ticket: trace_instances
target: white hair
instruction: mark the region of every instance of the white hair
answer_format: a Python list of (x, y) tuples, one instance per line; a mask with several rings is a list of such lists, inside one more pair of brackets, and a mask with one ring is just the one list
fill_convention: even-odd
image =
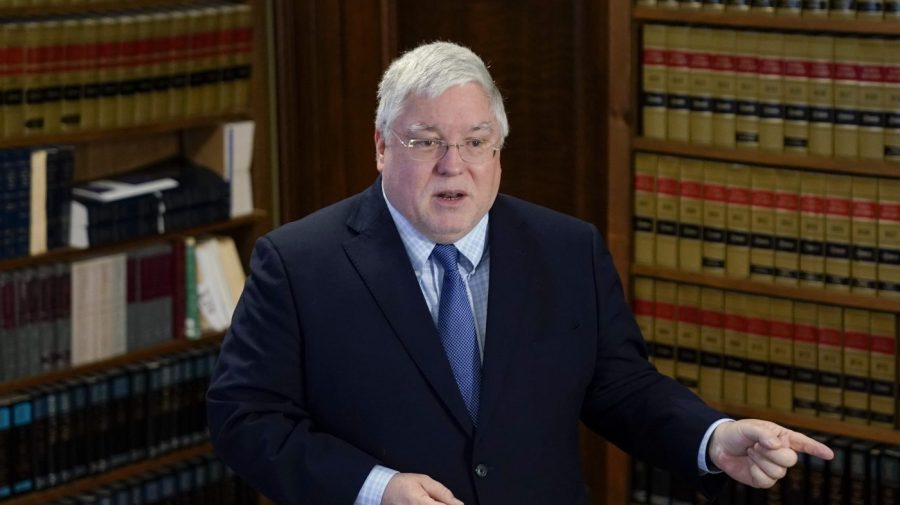
[(492, 112), (498, 122), (501, 145), (510, 131), (501, 93), (493, 81), (486, 66), (479, 56), (466, 47), (448, 42), (434, 42), (422, 45), (406, 53), (392, 63), (385, 72), (379, 85), (378, 92), (379, 101), (376, 114), (375, 125), (378, 130), (385, 132), (401, 113), (406, 100), (411, 96), (419, 96), (430, 98), (438, 96), (451, 87), (474, 82), (480, 85), (489, 97)]

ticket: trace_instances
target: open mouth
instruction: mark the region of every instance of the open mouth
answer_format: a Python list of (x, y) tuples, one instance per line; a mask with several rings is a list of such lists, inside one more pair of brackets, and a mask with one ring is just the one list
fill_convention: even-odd
[(455, 192), (450, 191), (446, 192), (441, 192), (437, 194), (438, 198), (449, 201), (454, 201), (462, 198), (466, 195), (461, 192)]

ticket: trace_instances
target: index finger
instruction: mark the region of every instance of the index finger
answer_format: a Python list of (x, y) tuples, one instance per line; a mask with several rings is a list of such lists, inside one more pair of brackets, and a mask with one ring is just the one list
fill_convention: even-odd
[(825, 445), (803, 434), (793, 431), (789, 431), (787, 437), (790, 448), (798, 452), (801, 452), (827, 460), (831, 460), (834, 456), (833, 451)]

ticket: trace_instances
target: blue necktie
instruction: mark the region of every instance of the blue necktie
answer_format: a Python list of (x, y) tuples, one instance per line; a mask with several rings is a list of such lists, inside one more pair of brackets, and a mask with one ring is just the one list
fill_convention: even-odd
[(480, 392), (481, 364), (479, 346), (472, 312), (464, 283), (458, 268), (458, 251), (454, 245), (437, 244), (431, 254), (444, 267), (444, 275), (439, 304), (438, 331), (455, 379), (471, 419), (476, 425)]

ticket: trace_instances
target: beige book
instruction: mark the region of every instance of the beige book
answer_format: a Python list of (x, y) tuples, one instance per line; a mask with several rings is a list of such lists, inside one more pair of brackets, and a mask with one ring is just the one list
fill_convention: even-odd
[(743, 13), (750, 12), (751, 8), (752, 2), (751, 0), (726, 0), (725, 10), (731, 12), (739, 13)]
[(665, 139), (667, 136), (666, 132), (667, 118), (667, 69), (666, 62), (667, 54), (666, 37), (668, 25), (646, 24), (643, 28), (642, 39), (643, 43), (642, 54), (642, 93), (643, 97), (642, 114), (643, 136), (650, 138)]
[(680, 158), (669, 156), (659, 156), (657, 168), (656, 225), (656, 248), (655, 253), (657, 265), (676, 269), (678, 265), (678, 238), (679, 196), (678, 180), (680, 176)]
[(81, 71), (87, 64), (84, 53), (82, 24), (77, 18), (71, 18), (63, 21), (59, 30), (61, 38), (64, 42), (64, 63), (60, 69), (60, 84), (62, 96), (60, 107), (60, 117), (59, 126), (61, 131), (77, 131), (83, 128), (82, 115), (84, 88), (85, 82)]
[(802, 13), (802, 0), (779, 0), (778, 6), (776, 8), (776, 15), (784, 17), (800, 17)]
[(703, 272), (720, 275), (725, 275), (726, 253), (727, 211), (729, 173), (727, 164), (719, 162), (707, 161), (704, 164), (703, 240)]
[(759, 37), (758, 54), (758, 73), (759, 123), (758, 127), (759, 135), (759, 149), (779, 152), (783, 150), (784, 140), (784, 73), (782, 61), (784, 50), (784, 34), (777, 32), (761, 32)]
[(116, 104), (116, 115), (115, 124), (119, 126), (131, 126), (137, 124), (137, 105), (139, 73), (138, 69), (140, 57), (137, 46), (139, 33), (136, 15), (120, 15), (115, 18), (119, 35), (118, 43), (120, 47), (115, 71), (116, 79), (119, 84), (119, 92)]
[(827, 289), (841, 291), (850, 291), (851, 226), (852, 182), (851, 177), (832, 174), (825, 174), (826, 182), (825, 215), (825, 280)]
[(63, 68), (65, 64), (65, 47), (66, 41), (63, 37), (63, 26), (61, 21), (57, 19), (51, 19), (40, 23), (40, 28), (44, 33), (43, 37), (45, 46), (42, 50), (44, 61), (41, 66), (41, 70), (44, 75), (43, 80), (43, 102), (41, 106), (44, 119), (43, 132), (52, 134), (62, 132), (62, 125), (61, 121), (63, 98)]
[(835, 156), (849, 158), (857, 158), (859, 154), (859, 141), (858, 137), (859, 125), (859, 67), (858, 63), (861, 59), (859, 38), (851, 36), (835, 36), (834, 41), (834, 130), (833, 139)]
[(250, 105), (250, 84), (252, 67), (253, 39), (253, 13), (249, 4), (241, 3), (237, 7), (238, 43), (237, 59), (235, 69), (235, 84), (234, 111), (245, 111)]
[(883, 18), (885, 4), (885, 0), (857, 0), (856, 8), (857, 10), (857, 19), (861, 20), (876, 21), (881, 21)]
[(751, 12), (760, 14), (765, 15), (775, 15), (777, 6), (777, 0), (753, 0), (751, 7)]
[(151, 41), (155, 31), (153, 15), (146, 13), (141, 13), (134, 16), (135, 30), (135, 37), (134, 41), (135, 53), (131, 59), (134, 66), (133, 72), (135, 83), (135, 93), (133, 101), (133, 124), (140, 125), (149, 123), (151, 119), (151, 108), (153, 104), (153, 79), (158, 76), (158, 65), (154, 63), (153, 58)]
[[(217, 29), (219, 24), (220, 12), (218, 8), (213, 6), (208, 6), (199, 9), (200, 14), (199, 25), (192, 27), (192, 55), (198, 59), (192, 58), (193, 69), (192, 70), (193, 76), (200, 72), (202, 76), (201, 80), (202, 84), (198, 87), (201, 93), (200, 98), (200, 114), (209, 115), (221, 110), (221, 98), (222, 94), (221, 77), (218, 66), (219, 60), (219, 40)], [(203, 49), (199, 52), (195, 50), (199, 44)]]
[(705, 27), (693, 27), (689, 32), (688, 46), (690, 50), (688, 58), (689, 62), (689, 102), (690, 106), (689, 119), (689, 139), (692, 144), (708, 145), (712, 144), (712, 118), (713, 112), (712, 81), (712, 55), (715, 49), (712, 29)]
[(98, 46), (97, 57), (97, 78), (100, 88), (97, 103), (97, 127), (102, 128), (113, 128), (118, 126), (118, 104), (120, 97), (120, 86), (117, 80), (119, 76), (119, 62), (122, 37), (120, 30), (121, 25), (115, 16), (104, 16), (98, 20), (97, 42)]
[(794, 310), (793, 303), (790, 299), (776, 298), (770, 298), (770, 310), (769, 331), (771, 335), (770, 348), (770, 381), (769, 400), (771, 408), (784, 412), (791, 412), (793, 408), (793, 347), (794, 327), (793, 322)]
[(767, 296), (747, 295), (746, 301), (747, 305), (747, 380), (746, 400), (748, 405), (765, 408), (769, 406), (770, 376), (771, 359), (770, 354), (771, 341), (770, 324), (770, 300)]
[(229, 236), (217, 236), (216, 238), (220, 260), (222, 265), (228, 294), (230, 313), (233, 313), (242, 292), (247, 277), (241, 261), (233, 238)]
[(678, 302), (676, 332), (676, 342), (677, 346), (675, 378), (681, 383), (697, 393), (699, 389), (700, 370), (700, 332), (699, 328), (700, 290), (698, 286), (679, 284), (677, 288), (677, 296)]
[(849, 308), (844, 310), (844, 374), (845, 378), (844, 391), (844, 417), (847, 422), (858, 424), (867, 424), (870, 416), (869, 393), (870, 359), (869, 350), (870, 320), (869, 311)]
[[(891, 162), (900, 163), (900, 38), (892, 38), (884, 40), (885, 65), (884, 69), (885, 85), (885, 109), (886, 113), (884, 147), (884, 160)], [(898, 21), (900, 21), (900, 0), (897, 0), (897, 5)]]
[(815, 303), (797, 302), (794, 305), (794, 339), (793, 343), (794, 371), (794, 391), (793, 408), (794, 412), (815, 416), (817, 412), (816, 406), (818, 381), (817, 363), (818, 329), (818, 307)]
[(163, 11), (150, 14), (150, 31), (153, 42), (151, 46), (151, 56), (148, 70), (153, 86), (150, 96), (150, 105), (148, 121), (153, 122), (159, 122), (169, 117), (171, 82), (169, 72), (173, 55), (171, 21), (172, 15), (171, 11)]
[(72, 315), (71, 328), (71, 365), (77, 365), (121, 355), (126, 352), (127, 261), (125, 253), (120, 253), (72, 262), (71, 270), (71, 311)]
[(723, 12), (725, 8), (725, 4), (726, 0), (704, 0), (703, 11), (712, 12)]
[(775, 247), (776, 185), (776, 169), (754, 166), (751, 169), (752, 186), (751, 207), (751, 238), (750, 261), (750, 275), (751, 279), (767, 282), (773, 282), (775, 273), (774, 253)]
[(677, 338), (677, 283), (665, 281), (655, 281), (655, 309), (653, 345), (654, 349), (654, 364), (660, 372), (670, 377), (675, 378), (675, 353)]
[(829, 157), (834, 153), (833, 137), (834, 115), (834, 37), (827, 35), (813, 35), (807, 37), (807, 46), (809, 77), (808, 86), (809, 108), (809, 153)]
[(0, 72), (0, 90), (3, 90), (3, 113), (0, 119), (0, 131), (4, 138), (15, 138), (24, 134), (24, 90), (23, 92), (25, 67), (24, 54), (25, 48), (21, 43), (24, 39), (24, 23), (19, 20), (0, 24), (0, 47), (6, 48), (5, 72)]
[(878, 287), (877, 264), (878, 238), (878, 187), (879, 179), (873, 177), (853, 176), (851, 186), (852, 197), (851, 218), (851, 289), (853, 293), (871, 296), (876, 296)]
[(634, 188), (634, 214), (633, 223), (634, 259), (637, 264), (651, 265), (655, 264), (655, 255), (656, 189), (657, 155), (638, 151), (635, 155)]
[(896, 372), (897, 354), (897, 328), (896, 315), (891, 313), (877, 312), (871, 312), (870, 317), (870, 403), (871, 417), (870, 424), (881, 427), (891, 429), (896, 428), (897, 390)]
[(680, 176), (679, 187), (680, 191), (679, 210), (678, 268), (685, 271), (698, 272), (702, 271), (703, 197), (703, 190), (704, 170), (703, 161), (692, 158), (682, 158), (680, 164)]
[(221, 42), (222, 46), (220, 51), (219, 66), (222, 71), (222, 93), (220, 106), (224, 112), (240, 109), (237, 99), (237, 68), (239, 61), (240, 40), (237, 35), (240, 28), (240, 5), (226, 5), (220, 7), (219, 20), (222, 37)]
[(739, 31), (736, 36), (736, 61), (735, 88), (737, 99), (737, 103), (735, 123), (735, 143), (736, 147), (756, 149), (759, 145), (759, 98), (758, 51), (761, 32), (747, 31)]
[(843, 386), (842, 382), (843, 364), (843, 316), (841, 308), (832, 306), (820, 305), (818, 313), (818, 379), (817, 404), (820, 417), (841, 419), (843, 412)]
[(84, 64), (79, 73), (80, 80), (83, 84), (80, 111), (81, 129), (90, 130), (98, 127), (101, 92), (101, 82), (99, 78), (99, 57), (97, 45), (99, 38), (99, 18), (90, 16), (79, 19), (79, 39), (84, 50), (83, 55)]
[(188, 106), (188, 97), (190, 90), (191, 57), (190, 38), (190, 32), (187, 9), (181, 8), (172, 11), (169, 17), (169, 34), (171, 38), (171, 47), (168, 71), (170, 77), (168, 117), (173, 118), (183, 117), (189, 113)]
[(24, 114), (22, 123), (19, 127), (25, 135), (36, 135), (44, 132), (46, 121), (43, 103), (44, 90), (47, 85), (47, 77), (44, 71), (44, 59), (41, 49), (46, 43), (47, 31), (44, 23), (37, 21), (29, 21), (25, 23), (23, 42), (24, 42), (24, 67), (23, 78), (24, 102)]
[(775, 220), (775, 250), (774, 254), (775, 272), (775, 282), (779, 284), (792, 285), (797, 285), (799, 277), (800, 212), (800, 172), (790, 169), (776, 169)]
[(805, 173), (801, 179), (800, 214), (800, 231), (801, 235), (799, 265), (800, 274), (799, 281), (800, 286), (811, 287), (824, 287), (824, 268), (825, 216), (826, 177), (820, 173)]
[(689, 48), (688, 44), (691, 28), (687, 26), (673, 25), (668, 27), (666, 38), (667, 46), (666, 86), (667, 98), (667, 121), (666, 132), (668, 140), (686, 142), (690, 141), (689, 114), (690, 110), (689, 103), (690, 85)]
[(700, 344), (701, 348), (700, 365), (700, 393), (707, 401), (721, 401), (723, 397), (724, 313), (724, 294), (722, 290), (714, 288), (702, 287), (700, 297), (701, 308), (700, 317)]
[(860, 49), (859, 74), (859, 100), (860, 118), (858, 138), (859, 144), (859, 157), (865, 159), (882, 160), (884, 156), (884, 131), (887, 91), (883, 68), (886, 61), (884, 39), (877, 37), (861, 37), (859, 44)]
[(809, 47), (812, 37), (807, 35), (789, 33), (784, 35), (784, 43), (782, 48), (783, 78), (784, 125), (783, 148), (785, 152), (804, 154), (808, 153), (809, 143), (809, 121), (810, 111), (809, 84), (811, 73), (811, 56)]
[(726, 256), (726, 263), (725, 270), (728, 277), (743, 278), (749, 277), (750, 256), (751, 207), (751, 166), (734, 163), (728, 166), (728, 183), (727, 187), (728, 197), (727, 211)]
[(47, 176), (47, 151), (43, 149), (36, 149), (31, 152), (30, 161), (30, 194), (29, 225), (29, 254), (33, 256), (47, 252)]
[(829, 17), (836, 19), (851, 20), (856, 18), (856, 0), (831, 0), (829, 8)]
[(711, 86), (713, 99), (712, 142), (714, 146), (730, 148), (735, 146), (735, 116), (737, 107), (735, 85), (735, 75), (736, 63), (735, 56), (737, 31), (730, 29), (712, 29), (711, 34), (712, 53)]
[(725, 322), (723, 346), (724, 360), (723, 387), (723, 398), (725, 402), (742, 405), (746, 403), (747, 353), (748, 336), (747, 331), (747, 295), (736, 292), (725, 292)]
[(878, 252), (879, 261), (877, 271), (879, 286), (878, 297), (900, 299), (900, 179), (890, 179), (884, 178), (879, 180)]
[(634, 284), (633, 297), (631, 307), (636, 321), (647, 346), (650, 360), (654, 361), (654, 354), (653, 339), (655, 335), (655, 329), (654, 325), (655, 317), (655, 283), (654, 279), (645, 277), (635, 277)]

